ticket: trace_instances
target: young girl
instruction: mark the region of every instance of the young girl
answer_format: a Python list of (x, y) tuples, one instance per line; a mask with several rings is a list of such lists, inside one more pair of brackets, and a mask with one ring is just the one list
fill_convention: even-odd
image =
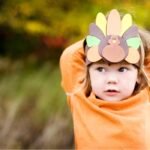
[(62, 85), (66, 93), (68, 102), (72, 113), (74, 126), (75, 142), (76, 149), (103, 149), (101, 150), (110, 149), (114, 150), (117, 149), (123, 149), (146, 150), (150, 149), (150, 93), (148, 83), (150, 60), (149, 48), (150, 42), (149, 33), (144, 31), (138, 30), (136, 26), (132, 25), (132, 19), (130, 14), (126, 14), (121, 18), (117, 10), (111, 10), (107, 18), (101, 13), (99, 13), (96, 18), (96, 23), (90, 24), (89, 31), (89, 35), (84, 39), (74, 44), (65, 50), (62, 55), (60, 61), (60, 65), (62, 77)]

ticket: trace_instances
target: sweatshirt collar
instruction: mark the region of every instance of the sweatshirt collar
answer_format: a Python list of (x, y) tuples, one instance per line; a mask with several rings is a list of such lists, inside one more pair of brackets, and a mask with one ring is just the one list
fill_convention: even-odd
[(89, 97), (89, 100), (96, 105), (102, 108), (102, 107), (104, 108), (108, 108), (114, 110), (121, 110), (126, 109), (131, 107), (134, 108), (132, 107), (137, 107), (139, 105), (143, 105), (147, 103), (149, 103), (149, 95), (148, 90), (149, 89), (145, 88), (135, 95), (132, 96), (124, 100), (117, 102), (113, 102), (107, 101), (97, 98), (93, 92), (92, 91)]

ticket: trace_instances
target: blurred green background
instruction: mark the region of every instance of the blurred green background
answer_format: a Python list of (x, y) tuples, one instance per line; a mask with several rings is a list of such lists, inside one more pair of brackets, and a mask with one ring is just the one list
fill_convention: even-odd
[(106, 14), (111, 8), (116, 8), (123, 13), (128, 12), (132, 14), (135, 23), (144, 28), (150, 31), (150, 1), (148, 0), (99, 0), (73, 0), (75, 1), (66, 0), (0, 0), (0, 148), (17, 148), (21, 149), (40, 148), (38, 149), (46, 148), (48, 149), (55, 148), (59, 149), (74, 148), (73, 126), (70, 111), (67, 105), (66, 97), (60, 85), (61, 79), (59, 68), (59, 59), (62, 52), (68, 45), (85, 37), (88, 31), (88, 25), (95, 20), (96, 14), (100, 11)]

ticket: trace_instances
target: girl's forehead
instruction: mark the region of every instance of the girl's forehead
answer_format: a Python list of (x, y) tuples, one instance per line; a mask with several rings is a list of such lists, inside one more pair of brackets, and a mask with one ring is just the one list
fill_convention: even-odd
[(102, 65), (109, 66), (120, 66), (124, 65), (129, 66), (133, 66), (133, 65), (125, 61), (124, 61), (117, 63), (110, 63), (103, 60), (101, 60), (101, 61), (93, 63), (92, 62), (92, 66), (98, 66)]

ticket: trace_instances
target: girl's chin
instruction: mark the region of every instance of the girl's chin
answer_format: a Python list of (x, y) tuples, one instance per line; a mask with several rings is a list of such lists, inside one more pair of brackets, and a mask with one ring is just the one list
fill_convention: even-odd
[(107, 96), (99, 98), (105, 101), (114, 102), (122, 101), (124, 99), (119, 98), (121, 97), (110, 96)]

